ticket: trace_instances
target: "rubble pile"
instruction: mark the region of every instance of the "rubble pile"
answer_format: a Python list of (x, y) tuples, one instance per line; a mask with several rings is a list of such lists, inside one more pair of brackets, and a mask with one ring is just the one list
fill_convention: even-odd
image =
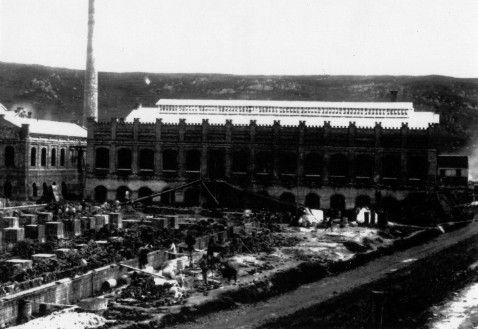
[(186, 292), (181, 291), (181, 294), (176, 294), (176, 286), (167, 282), (157, 285), (153, 277), (148, 275), (135, 273), (132, 277), (130, 284), (121, 291), (118, 301), (128, 299), (130, 305), (137, 305), (142, 304), (145, 302), (150, 302), (148, 305), (156, 307), (163, 306), (169, 306), (183, 303), (187, 296)]
[(299, 243), (302, 239), (298, 237), (289, 235), (285, 235), (278, 233), (273, 233), (268, 229), (262, 229), (256, 232), (252, 232), (252, 234), (244, 234), (239, 237), (241, 243), (237, 245), (240, 247), (238, 249), (246, 253), (262, 253), (260, 252), (270, 253), (274, 251), (277, 247), (282, 247), (293, 246)]

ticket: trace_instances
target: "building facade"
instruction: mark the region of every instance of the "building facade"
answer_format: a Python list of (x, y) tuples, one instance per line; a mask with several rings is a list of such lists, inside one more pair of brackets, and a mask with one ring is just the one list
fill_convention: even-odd
[[(357, 202), (373, 203), (376, 198), (391, 197), (402, 200), (411, 190), (425, 190), (437, 184), (437, 132), (438, 116), (430, 112), (415, 112), (411, 103), (353, 103), (182, 100), (160, 100), (155, 108), (140, 108), (133, 110), (127, 118), (108, 122), (88, 121), (87, 172), (86, 191), (89, 197), (98, 201), (123, 198), (128, 189), (134, 198), (169, 189), (200, 177), (225, 181), (249, 190), (316, 207), (335, 208), (353, 207)], [(169, 194), (161, 200), (166, 203), (175, 202), (191, 205), (199, 203), (198, 192), (192, 189)]]
[(35, 200), (40, 199), (52, 184), (56, 184), (59, 190), (65, 195), (81, 195), (81, 188), (84, 183), (82, 177), (82, 164), (81, 160), (86, 146), (86, 129), (72, 123), (33, 119), (19, 116), (15, 113), (7, 110), (2, 106), (0, 110), (0, 183), (2, 187), (1, 192), (7, 199)]

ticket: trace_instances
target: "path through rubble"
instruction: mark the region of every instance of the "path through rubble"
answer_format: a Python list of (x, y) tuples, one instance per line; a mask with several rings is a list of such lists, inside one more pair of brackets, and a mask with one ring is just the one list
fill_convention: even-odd
[(245, 329), (256, 328), (276, 320), (280, 317), (290, 316), (301, 310), (310, 308), (354, 289), (387, 277), (387, 275), (407, 268), (417, 261), (436, 254), (463, 241), (478, 235), (478, 223), (474, 222), (461, 229), (440, 236), (427, 243), (374, 260), (365, 265), (332, 277), (328, 277), (313, 283), (304, 285), (293, 291), (271, 298), (266, 301), (250, 305), (242, 305), (234, 309), (215, 313), (201, 317), (192, 322), (175, 325), (174, 329), (183, 329), (236, 328)]

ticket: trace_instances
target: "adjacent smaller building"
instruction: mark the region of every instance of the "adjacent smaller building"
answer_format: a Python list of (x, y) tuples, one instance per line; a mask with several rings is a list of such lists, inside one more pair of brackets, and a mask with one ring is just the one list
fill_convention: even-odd
[(462, 187), (466, 188), (468, 185), (468, 168), (469, 170), (468, 158), (467, 156), (455, 155), (440, 155), (437, 160), (438, 172), (439, 180), (441, 186), (448, 187)]
[(47, 193), (49, 185), (56, 184), (64, 195), (74, 194), (81, 195), (83, 183), (83, 151), (86, 147), (86, 129), (74, 123), (62, 122), (47, 120), (40, 120), (20, 116), (16, 113), (8, 110), (0, 104), (0, 194), (9, 199), (26, 199), (35, 200)]

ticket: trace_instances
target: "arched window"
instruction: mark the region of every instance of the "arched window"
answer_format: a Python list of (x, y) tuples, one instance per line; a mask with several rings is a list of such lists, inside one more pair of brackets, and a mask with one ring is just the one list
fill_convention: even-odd
[(410, 156), (407, 162), (408, 176), (408, 177), (414, 179), (425, 179), (427, 175), (428, 167), (428, 163), (426, 157), (420, 156)]
[(225, 151), (223, 150), (209, 150), (208, 153), (208, 174), (210, 178), (224, 178), (225, 174)]
[(51, 166), (56, 166), (56, 150), (54, 147), (51, 151)]
[(382, 176), (385, 178), (398, 178), (400, 174), (400, 158), (398, 155), (394, 154), (389, 154), (385, 156), (384, 156), (382, 160)]
[(63, 147), (60, 151), (60, 166), (65, 166), (65, 150)]
[(297, 170), (297, 154), (290, 152), (283, 152), (285, 153), (281, 153), (279, 157), (280, 161), (279, 160), (280, 170), (281, 174), (296, 174)]
[(151, 149), (141, 149), (139, 153), (139, 168), (142, 170), (154, 170), (154, 151)]
[(304, 163), (304, 174), (307, 175), (321, 175), (322, 173), (323, 164), (322, 157), (320, 154), (316, 153), (310, 153), (305, 156)]
[(356, 157), (355, 161), (356, 165), (355, 168), (356, 172), (355, 173), (357, 178), (369, 178), (373, 177), (374, 169), (374, 160), (373, 156), (365, 154), (361, 154)]
[(118, 150), (118, 169), (123, 170), (127, 169), (131, 169), (132, 160), (131, 151), (131, 150), (126, 148), (122, 148)]
[(343, 177), (348, 177), (348, 160), (346, 156), (342, 154), (335, 154), (330, 157), (329, 170), (330, 176)]
[(31, 148), (30, 157), (30, 163), (32, 167), (36, 166), (36, 148), (34, 147)]
[(178, 152), (175, 150), (168, 149), (163, 151), (163, 170), (169, 170), (174, 171), (178, 169), (178, 161), (177, 156), (178, 158)]
[(95, 154), (95, 168), (98, 169), (108, 169), (109, 167), (109, 149), (102, 147), (96, 149)]
[(189, 171), (198, 171), (200, 170), (201, 160), (201, 152), (198, 150), (190, 150), (186, 152), (186, 170)]
[(246, 150), (238, 150), (233, 153), (233, 157), (232, 170), (234, 172), (242, 173), (246, 173), (248, 169), (249, 159), (249, 152)]
[(258, 152), (255, 156), (255, 169), (256, 173), (272, 173), (273, 161), (273, 156), (272, 152), (264, 151), (260, 151), (262, 152)]
[(10, 168), (15, 166), (15, 151), (13, 146), (7, 146), (5, 149), (5, 155), (4, 153), (5, 159), (5, 166)]
[(46, 148), (42, 148), (41, 151), (41, 166), (44, 167), (46, 166), (47, 151)]

